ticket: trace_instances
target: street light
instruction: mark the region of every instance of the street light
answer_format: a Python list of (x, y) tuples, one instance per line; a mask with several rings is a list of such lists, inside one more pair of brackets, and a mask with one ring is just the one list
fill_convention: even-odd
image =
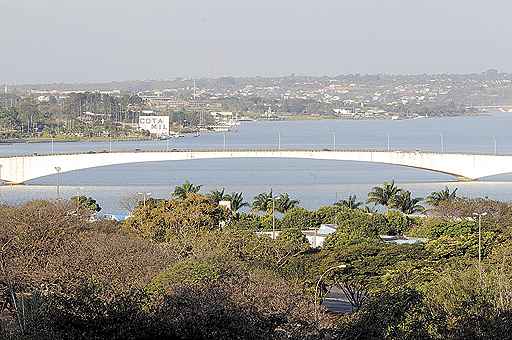
[(57, 193), (57, 199), (60, 199), (60, 175), (61, 167), (59, 166), (54, 167), (57, 173), (57, 187), (56, 185)]
[[(329, 268), (322, 274), (317, 282), (315, 290), (315, 298), (314, 300), (316, 305), (318, 297), (318, 293), (321, 281), (326, 274), (334, 270), (339, 269), (343, 269), (347, 267), (345, 264), (340, 265), (334, 266)], [(318, 320), (318, 309), (319, 308), (315, 307), (315, 318), (317, 322)], [(318, 304), (321, 305), (321, 302)]]
[(146, 207), (146, 200), (153, 194), (149, 192), (147, 193), (140, 192), (138, 193), (137, 194), (137, 195), (141, 195), (143, 198), (143, 206)]
[(478, 216), (478, 228), (479, 226), (478, 233), (479, 238), (478, 249), (478, 263), (480, 275), (480, 279), (482, 278), (481, 261), (481, 223), (482, 217), (487, 215), (487, 213), (485, 212), (483, 213), (473, 213), (474, 216)]
[(276, 239), (275, 230), (275, 199), (274, 197), (272, 188), (270, 188), (271, 197), (270, 198), (272, 201), (272, 239), (274, 240)]

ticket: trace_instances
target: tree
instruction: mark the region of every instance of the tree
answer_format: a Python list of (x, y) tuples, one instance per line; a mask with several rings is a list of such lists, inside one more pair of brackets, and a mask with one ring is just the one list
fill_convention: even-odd
[(72, 198), (71, 196), (71, 201), (78, 207), (91, 210), (93, 212), (98, 212), (102, 210), (100, 206), (97, 202), (97, 201), (90, 197), (82, 196), (73, 196)]
[(172, 195), (173, 197), (178, 198), (184, 199), (187, 195), (191, 193), (196, 194), (199, 192), (202, 186), (200, 185), (195, 185), (186, 180), (184, 184), (176, 187)]
[(382, 205), (388, 207), (391, 201), (396, 195), (403, 190), (399, 188), (395, 185), (394, 179), (391, 183), (387, 182), (384, 183), (383, 186), (375, 186), (372, 190), (368, 195), (368, 203), (372, 203)]
[(253, 211), (264, 212), (266, 213), (271, 212), (272, 208), (273, 200), (273, 194), (272, 190), (268, 193), (261, 193), (254, 197), (253, 201), (252, 206)]
[(202, 230), (209, 230), (218, 229), (221, 221), (226, 219), (226, 210), (220, 207), (207, 197), (199, 194), (190, 193), (184, 198), (158, 201), (154, 204), (143, 206), (140, 205), (136, 208), (131, 217), (124, 222), (124, 226), (127, 230), (144, 238), (159, 242), (163, 242), (173, 240), (184, 240)]
[(418, 204), (424, 199), (420, 198), (411, 198), (411, 191), (401, 191), (401, 192), (393, 196), (389, 203), (389, 207), (397, 209), (406, 214), (424, 213), (425, 209), (422, 205)]
[(278, 196), (275, 200), (275, 210), (281, 213), (285, 213), (289, 210), (294, 208), (297, 207), (300, 202), (297, 200), (291, 199), (287, 193), (282, 193), (282, 194)]
[(458, 189), (459, 188), (455, 188), (452, 192), (447, 186), (442, 190), (437, 192), (433, 192), (426, 198), (426, 202), (430, 205), (436, 207), (440, 205), (443, 202), (452, 200), (456, 198), (456, 193)]
[(324, 248), (331, 248), (338, 243), (343, 244), (347, 241), (354, 242), (365, 242), (368, 240), (380, 240), (379, 235), (388, 229), (386, 219), (380, 214), (371, 215), (357, 210), (349, 210), (347, 211), (342, 211), (337, 214), (336, 218), (338, 227), (336, 232), (327, 237), (324, 243)]
[(320, 223), (315, 213), (299, 207), (288, 210), (284, 215), (281, 221), (281, 227), (284, 229), (297, 229), (302, 230), (315, 229), (319, 227)]
[(357, 199), (356, 195), (349, 195), (348, 199), (345, 199), (335, 203), (336, 206), (345, 207), (351, 209), (356, 209), (360, 208), (363, 203), (362, 202), (358, 202)]
[(250, 205), (246, 202), (244, 202), (243, 195), (242, 191), (238, 193), (234, 192), (230, 194), (225, 196), (225, 200), (230, 201), (231, 205), (231, 212), (236, 213), (241, 209)]
[(399, 211), (393, 210), (388, 210), (385, 215), (387, 222), (388, 228), (387, 235), (402, 235), (407, 229), (411, 223), (411, 219)]
[(228, 197), (229, 197), (226, 193), (225, 195), (225, 190), (224, 188), (220, 190), (217, 190), (219, 189), (211, 191), (207, 196), (212, 199), (212, 200), (218, 204), (220, 202), (225, 200), (229, 200)]
[(259, 216), (251, 214), (243, 213), (237, 213), (236, 218), (231, 218), (229, 225), (230, 228), (241, 230), (251, 230), (255, 231), (262, 228), (262, 224)]
[(281, 231), (275, 241), (275, 247), (277, 254), (278, 259), (277, 264), (278, 266), (282, 266), (290, 257), (294, 257), (310, 248), (309, 242), (305, 236), (300, 229), (296, 228), (289, 228)]

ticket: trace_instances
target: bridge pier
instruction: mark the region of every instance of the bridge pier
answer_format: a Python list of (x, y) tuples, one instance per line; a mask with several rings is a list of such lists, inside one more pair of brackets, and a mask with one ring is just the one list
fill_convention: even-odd
[(456, 180), (459, 182), (471, 182), (478, 181), (478, 179), (474, 179), (462, 176), (455, 176)]

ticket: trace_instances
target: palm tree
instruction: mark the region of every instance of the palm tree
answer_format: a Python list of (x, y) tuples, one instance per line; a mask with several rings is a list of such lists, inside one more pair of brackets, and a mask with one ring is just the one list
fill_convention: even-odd
[(345, 199), (335, 203), (335, 206), (348, 208), (351, 209), (358, 209), (363, 204), (362, 202), (358, 202), (357, 199), (356, 195), (349, 195), (348, 199)]
[(235, 192), (225, 196), (227, 197), (224, 199), (231, 202), (231, 210), (234, 214), (235, 213), (239, 210), (244, 207), (249, 206), (248, 202), (244, 202), (243, 196), (243, 192), (237, 193)]
[(178, 198), (185, 199), (188, 194), (193, 193), (198, 193), (200, 190), (202, 186), (200, 185), (195, 185), (186, 180), (184, 184), (176, 187), (172, 195), (173, 197)]
[(225, 194), (225, 190), (224, 188), (220, 190), (214, 190), (210, 192), (207, 196), (216, 203), (218, 204), (220, 201), (229, 200), (229, 195), (227, 194)]
[(418, 204), (424, 199), (420, 198), (411, 198), (411, 191), (401, 191), (400, 193), (394, 196), (390, 202), (390, 207), (395, 208), (401, 211), (402, 213), (407, 214), (424, 213), (425, 209), (422, 205)]
[(255, 211), (267, 212), (271, 211), (272, 207), (273, 194), (272, 190), (268, 193), (261, 193), (254, 197), (252, 205), (252, 210)]
[(394, 179), (391, 183), (386, 182), (381, 186), (375, 186), (372, 190), (368, 195), (368, 203), (381, 204), (379, 205), (388, 206), (393, 198), (403, 190), (399, 188), (395, 185)]
[(443, 202), (455, 199), (458, 188), (456, 188), (452, 191), (446, 186), (443, 190), (436, 192), (432, 192), (426, 199), (426, 201), (429, 205), (434, 206), (438, 206)]
[(289, 210), (294, 208), (298, 206), (300, 202), (297, 200), (291, 199), (287, 193), (283, 193), (280, 195), (275, 200), (275, 210), (279, 212), (284, 214), (285, 213)]

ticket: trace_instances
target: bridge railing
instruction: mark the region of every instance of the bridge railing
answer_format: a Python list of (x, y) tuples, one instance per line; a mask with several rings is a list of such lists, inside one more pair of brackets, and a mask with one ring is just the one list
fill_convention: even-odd
[(394, 153), (411, 153), (434, 154), (446, 154), (487, 155), (506, 156), (503, 154), (486, 153), (454, 152), (442, 152), (414, 149), (391, 150), (374, 148), (341, 148), (331, 149), (327, 148), (319, 149), (309, 149), (263, 148), (181, 148), (157, 149), (136, 149), (117, 150), (107, 151), (109, 150), (93, 151), (61, 152), (45, 153), (30, 153), (0, 156), (0, 158), (33, 157), (58, 156), (73, 155), (100, 154), (144, 153), (184, 153), (219, 152), (285, 152), (309, 152), (313, 153), (328, 152), (372, 152), (385, 153), (389, 152)]

